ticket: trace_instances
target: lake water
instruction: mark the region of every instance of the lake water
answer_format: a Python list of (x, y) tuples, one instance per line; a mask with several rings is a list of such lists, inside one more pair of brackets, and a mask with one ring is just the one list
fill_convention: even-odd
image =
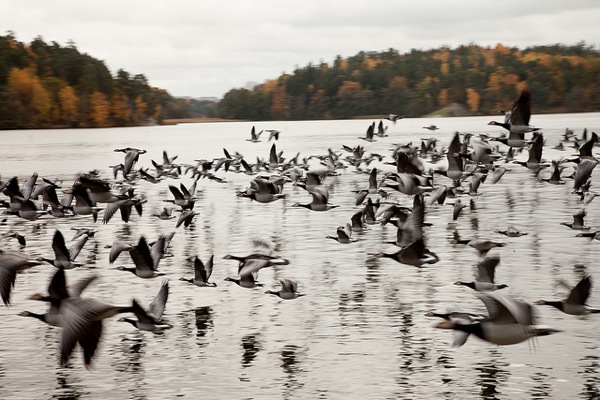
[[(31, 223), (9, 215), (0, 232), (14, 229), (26, 235), (28, 246), (22, 250), (31, 257), (52, 256), (51, 240), (56, 228), (62, 230), (69, 246), (74, 225), (98, 229), (78, 257), (86, 266), (66, 272), (70, 283), (96, 273), (100, 277), (84, 294), (112, 304), (129, 304), (134, 297), (146, 307), (160, 287), (160, 278), (145, 280), (114, 268), (119, 265), (133, 265), (126, 253), (110, 266), (106, 246), (116, 239), (134, 241), (144, 234), (151, 242), (161, 233), (177, 232), (172, 242), (173, 257), (162, 260), (159, 268), (170, 279), (171, 291), (164, 318), (174, 327), (161, 333), (141, 332), (115, 317), (105, 321), (103, 340), (91, 369), (86, 369), (77, 348), (68, 367), (58, 366), (59, 329), (16, 315), (21, 311), (45, 312), (45, 305), (26, 298), (36, 292), (45, 293), (54, 268), (45, 264), (18, 275), (10, 307), (0, 306), (0, 399), (162, 399), (173, 398), (248, 399), (443, 399), (600, 398), (600, 316), (574, 317), (548, 307), (537, 307), (540, 322), (563, 332), (512, 346), (497, 347), (472, 336), (462, 348), (451, 348), (452, 332), (432, 328), (436, 321), (423, 315), (428, 311), (466, 310), (483, 313), (484, 307), (469, 288), (452, 285), (457, 280), (472, 280), (479, 257), (475, 250), (450, 244), (455, 228), (464, 237), (484, 236), (508, 243), (496, 251), (501, 257), (495, 280), (508, 285), (504, 293), (530, 302), (558, 297), (553, 283), (562, 278), (574, 284), (586, 270), (600, 280), (600, 242), (575, 237), (576, 232), (564, 226), (582, 206), (572, 191), (572, 185), (547, 185), (518, 164), (507, 164), (511, 169), (497, 185), (486, 180), (476, 197), (463, 196), (463, 201), (474, 200), (475, 207), (452, 222), (452, 205), (427, 205), (426, 243), (440, 258), (440, 262), (420, 268), (370, 256), (366, 253), (396, 250), (383, 242), (395, 239), (395, 226), (376, 226), (355, 235), (360, 241), (346, 246), (327, 239), (357, 211), (352, 190), (368, 187), (368, 176), (346, 168), (339, 176), (327, 178), (331, 202), (341, 207), (321, 213), (290, 206), (311, 201), (305, 190), (286, 184), (286, 198), (267, 205), (236, 197), (235, 191), (247, 187), (252, 177), (218, 170), (227, 183), (200, 180), (195, 222), (188, 228), (175, 228), (175, 220), (164, 221), (152, 216), (172, 198), (167, 186), (193, 183), (189, 175), (152, 184), (142, 180), (135, 191), (148, 199), (143, 216), (133, 215), (128, 225), (116, 215), (106, 226), (85, 216), (63, 219), (45, 217)], [(0, 163), (2, 179), (17, 175), (21, 184), (35, 171), (48, 179), (62, 178), (67, 188), (78, 173), (98, 169), (106, 179), (112, 177), (109, 166), (123, 161), (123, 155), (112, 150), (128, 146), (146, 149), (137, 166), (152, 167), (151, 158), (160, 162), (163, 149), (183, 163), (223, 156), (222, 148), (242, 153), (249, 161), (268, 157), (271, 142), (248, 143), (252, 122), (105, 129), (0, 131), (3, 152)], [(395, 125), (387, 121), (389, 137), (370, 143), (360, 140), (371, 120), (254, 123), (258, 129), (282, 130), (277, 146), (288, 159), (300, 152), (301, 157), (327, 154), (328, 147), (342, 153), (341, 145), (364, 145), (366, 152), (380, 153), (390, 162), (393, 145), (435, 136), (444, 148), (455, 131), (499, 135), (503, 129), (486, 125), (493, 117), (402, 119)], [(245, 255), (251, 251), (251, 238), (269, 238), (290, 264), (260, 271), (265, 288), (244, 289), (222, 279), (236, 274), (237, 263), (221, 259), (226, 254)], [(576, 152), (552, 150), (568, 126), (581, 138), (583, 128), (600, 132), (600, 114), (533, 115), (532, 124), (543, 128), (546, 159), (558, 159)], [(177, 279), (194, 275), (188, 258), (197, 254), (204, 260), (215, 254), (214, 288), (198, 288)], [(276, 289), (280, 278), (296, 279), (306, 296), (289, 302), (264, 293), (265, 289)], [(588, 205), (586, 225), (600, 230), (600, 199)], [(510, 239), (493, 232), (511, 223), (529, 235)], [(600, 306), (599, 288), (594, 289), (589, 304)], [(397, 192), (394, 197), (411, 206), (412, 199)], [(433, 123), (441, 128), (433, 133), (421, 128)], [(375, 162), (371, 165), (391, 172), (394, 167)], [(3, 241), (2, 248), (18, 248), (15, 242)], [(440, 176), (435, 182), (450, 185), (450, 181)], [(592, 189), (599, 186), (596, 170)]]

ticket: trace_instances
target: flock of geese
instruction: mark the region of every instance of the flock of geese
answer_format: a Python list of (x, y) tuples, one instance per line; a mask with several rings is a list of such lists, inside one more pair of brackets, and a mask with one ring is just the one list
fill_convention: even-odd
[[(326, 238), (347, 246), (357, 241), (352, 232), (367, 230), (369, 226), (390, 224), (397, 228), (395, 240), (388, 243), (397, 247), (395, 253), (375, 252), (370, 255), (417, 267), (438, 262), (441, 258), (427, 247), (424, 231), (427, 204), (444, 204), (447, 199), (454, 199), (453, 220), (460, 218), (463, 209), (469, 206), (459, 198), (464, 194), (475, 195), (487, 178), (497, 183), (506, 172), (505, 161), (513, 161), (517, 152), (528, 151), (528, 160), (519, 164), (532, 171), (537, 179), (555, 185), (570, 184), (585, 206), (596, 196), (590, 189), (591, 175), (597, 161), (592, 152), (599, 138), (594, 132), (579, 139), (568, 129), (559, 147), (573, 142), (579, 152), (577, 156), (549, 162), (543, 159), (544, 137), (540, 129), (530, 125), (531, 93), (524, 89), (502, 122), (492, 121), (490, 125), (502, 127), (506, 133), (497, 137), (455, 133), (447, 148), (440, 148), (435, 138), (423, 140), (418, 147), (411, 143), (396, 145), (390, 157), (366, 152), (363, 146), (342, 146), (342, 153), (329, 149), (327, 155), (285, 159), (275, 145), (281, 132), (273, 129), (257, 132), (253, 126), (248, 142), (257, 143), (264, 131), (269, 133), (268, 141), (274, 140), (268, 160), (257, 159), (255, 163), (223, 148), (223, 156), (190, 164), (176, 163), (177, 156), (170, 157), (164, 150), (161, 163), (152, 161), (153, 169), (135, 167), (146, 150), (129, 147), (113, 150), (124, 153), (124, 161), (112, 167), (113, 179), (103, 179), (96, 170), (77, 176), (70, 187), (62, 187), (60, 183), (34, 174), (21, 185), (15, 176), (0, 183), (0, 191), (7, 197), (2, 203), (10, 217), (32, 222), (42, 218), (67, 218), (79, 215), (78, 222), (87, 219), (100, 229), (118, 215), (127, 224), (133, 212), (142, 215), (147, 199), (135, 191), (139, 179), (157, 184), (166, 181), (172, 197), (162, 201), (171, 204), (151, 217), (174, 221), (174, 231), (149, 242), (144, 235), (129, 242), (116, 241), (109, 245), (109, 264), (128, 254), (134, 266), (117, 268), (143, 279), (166, 277), (166, 273), (159, 270), (160, 261), (170, 255), (170, 244), (177, 230), (189, 227), (199, 213), (193, 210), (197, 199), (196, 184), (201, 178), (225, 183), (224, 174), (236, 172), (249, 175), (248, 187), (235, 193), (240, 198), (259, 203), (271, 203), (286, 197), (286, 185), (293, 185), (304, 189), (310, 201), (291, 205), (314, 212), (326, 212), (339, 206), (331, 203), (326, 179), (349, 167), (367, 177), (364, 188), (355, 192), (355, 206), (361, 208)], [(61, 329), (60, 364), (67, 364), (77, 344), (82, 348), (85, 366), (91, 364), (101, 338), (103, 320), (119, 314), (130, 314), (119, 319), (145, 332), (170, 328), (162, 319), (169, 295), (169, 279), (164, 279), (156, 296), (147, 307), (132, 299), (131, 304), (115, 306), (85, 296), (84, 291), (97, 277), (91, 276), (73, 284), (67, 284), (67, 270), (84, 265), (76, 259), (86, 243), (97, 231), (92, 228), (71, 228), (75, 231), (69, 248), (60, 229), (55, 230), (52, 242), (53, 256), (32, 259), (27, 254), (27, 241), (22, 232), (11, 230), (0, 235), (0, 294), (5, 305), (9, 305), (20, 271), (48, 263), (56, 268), (44, 293), (34, 294), (29, 298), (49, 304), (45, 315), (24, 311), (18, 315), (34, 318)], [(442, 318), (434, 327), (455, 331), (454, 346), (462, 346), (471, 334), (495, 345), (516, 344), (538, 336), (550, 335), (559, 331), (538, 324), (534, 305), (549, 305), (569, 315), (583, 315), (600, 312), (586, 305), (592, 289), (592, 277), (586, 274), (573, 288), (564, 281), (565, 297), (559, 300), (540, 300), (533, 304), (502, 294), (507, 285), (495, 282), (495, 271), (501, 257), (488, 252), (506, 243), (481, 237), (462, 239), (456, 232), (453, 244), (470, 246), (480, 253), (477, 277), (472, 282), (456, 281), (456, 285), (476, 291), (487, 312), (484, 316), (464, 312), (428, 313), (430, 317)], [(277, 265), (287, 265), (290, 261), (277, 254), (269, 240), (255, 239), (250, 254), (243, 256), (227, 254), (222, 259), (237, 261), (237, 274), (224, 280), (251, 290), (264, 285), (257, 279), (260, 270)], [(181, 281), (203, 288), (218, 287), (211, 279), (215, 255), (203, 261), (197, 256), (190, 259), (195, 272), (193, 277), (179, 277)], [(280, 279), (280, 289), (265, 291), (287, 301), (303, 296), (295, 279)], [(585, 213), (583, 209), (563, 224), (585, 237), (600, 241), (600, 231), (592, 232), (584, 223)], [(381, 122), (370, 124), (361, 140), (370, 142), (387, 136), (387, 127)], [(170, 183), (183, 175), (191, 175), (194, 183), (189, 187)], [(528, 234), (510, 226), (497, 234), (518, 237)], [(424, 160), (434, 162), (446, 160), (446, 168), (426, 170)], [(404, 206), (391, 193), (405, 195), (412, 200), (411, 206)], [(567, 164), (576, 166), (573, 175), (565, 178), (561, 173)], [(368, 166), (375, 161), (391, 166), (385, 170)], [(390, 113), (386, 119), (396, 124), (402, 117)], [(423, 128), (433, 131), (439, 128), (432, 125)], [(313, 168), (315, 159), (321, 167)]]

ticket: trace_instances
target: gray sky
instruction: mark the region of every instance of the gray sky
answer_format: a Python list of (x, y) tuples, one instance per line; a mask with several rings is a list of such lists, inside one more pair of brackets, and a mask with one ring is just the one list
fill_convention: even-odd
[(377, 0), (355, 2), (344, 0), (303, 0), (299, 1), (247, 0), (228, 1), (156, 0), (53, 1), (20, 0), (2, 2), (0, 6), (0, 25), (3, 35), (12, 30), (18, 40), (27, 43), (39, 35), (48, 43), (56, 42), (64, 46), (70, 40), (74, 41), (79, 51), (104, 61), (113, 74), (120, 68), (133, 74), (144, 73), (151, 85), (167, 90), (173, 96), (210, 96), (221, 97), (229, 90), (272, 79), (309, 63), (332, 62), (337, 55), (348, 57), (360, 51), (381, 51), (393, 48), (403, 53), (413, 48), (426, 50), (444, 45), (452, 47), (472, 43), (492, 47), (497, 43), (523, 48), (532, 45), (560, 43), (570, 45), (583, 41), (596, 48), (600, 48), (600, 0), (504, 0), (500, 2), (467, 0), (421, 0), (417, 1)]

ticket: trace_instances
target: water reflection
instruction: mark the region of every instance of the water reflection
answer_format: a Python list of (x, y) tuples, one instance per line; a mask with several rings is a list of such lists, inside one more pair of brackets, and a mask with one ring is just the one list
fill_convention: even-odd
[(243, 336), (241, 342), (242, 350), (243, 350), (241, 362), (242, 367), (246, 368), (251, 366), (257, 355), (257, 354), (262, 348), (260, 340), (260, 334), (248, 334)]
[(600, 398), (600, 357), (596, 356), (585, 356), (580, 360), (582, 363), (582, 369), (577, 373), (583, 376), (584, 380), (583, 387), (581, 390), (581, 397), (588, 399), (596, 399)]
[(531, 397), (537, 399), (542, 399), (549, 398), (551, 394), (551, 386), (548, 382), (552, 379), (546, 373), (542, 372), (535, 372), (531, 378), (534, 383), (534, 387), (531, 390)]
[(475, 383), (481, 386), (480, 394), (481, 398), (486, 400), (499, 399), (501, 393), (497, 388), (509, 379), (510, 372), (505, 368), (509, 365), (507, 363), (499, 360), (501, 356), (498, 350), (494, 349), (489, 351), (489, 362), (481, 363), (476, 364), (475, 370), (479, 371), (479, 376)]
[(206, 336), (213, 327), (213, 316), (214, 312), (210, 306), (206, 306), (194, 309), (195, 317), (195, 324), (197, 329), (196, 336), (196, 343), (199, 347), (203, 347), (207, 346), (209, 342), (205, 338)]
[(298, 375), (302, 372), (301, 363), (301, 354), (299, 354), (300, 348), (294, 345), (285, 345), (281, 351), (281, 367), (286, 376), (286, 380), (284, 384), (284, 388), (283, 398), (287, 399), (291, 398), (296, 390), (304, 386), (304, 384), (298, 380)]
[(82, 393), (77, 380), (71, 375), (70, 371), (71, 367), (66, 367), (64, 368), (57, 369), (56, 374), (57, 385), (56, 386), (55, 391), (52, 396), (53, 399), (63, 400), (72, 399), (80, 399), (83, 393)]
[(140, 400), (145, 400), (147, 397), (146, 391), (147, 387), (145, 380), (145, 372), (143, 360), (147, 346), (144, 335), (141, 331), (136, 331), (126, 336), (122, 337), (120, 342), (113, 348), (116, 355), (116, 359), (113, 363), (113, 368), (117, 371), (116, 378), (119, 383), (119, 388), (126, 388), (131, 399)]

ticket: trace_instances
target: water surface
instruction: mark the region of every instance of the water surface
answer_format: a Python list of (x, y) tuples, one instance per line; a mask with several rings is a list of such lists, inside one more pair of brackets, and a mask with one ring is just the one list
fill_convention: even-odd
[[(451, 332), (433, 329), (434, 321), (423, 316), (429, 310), (485, 310), (469, 288), (452, 285), (457, 280), (472, 280), (479, 256), (474, 249), (454, 246), (450, 243), (455, 228), (464, 237), (482, 236), (505, 241), (508, 245), (496, 251), (502, 259), (495, 278), (509, 286), (504, 293), (532, 302), (557, 297), (553, 285), (559, 278), (574, 283), (587, 271), (598, 277), (599, 242), (575, 237), (575, 232), (560, 225), (582, 206), (571, 192), (572, 184), (553, 186), (537, 180), (527, 169), (512, 163), (509, 171), (496, 186), (486, 181), (475, 198), (464, 195), (463, 201), (473, 200), (475, 207), (453, 222), (451, 205), (427, 205), (426, 244), (441, 258), (438, 263), (418, 268), (370, 256), (366, 253), (396, 250), (382, 242), (394, 239), (394, 226), (371, 226), (367, 232), (355, 233), (360, 242), (345, 246), (327, 239), (357, 211), (352, 191), (368, 187), (368, 176), (348, 168), (327, 180), (336, 209), (322, 213), (291, 207), (294, 202), (310, 202), (310, 196), (301, 188), (285, 186), (286, 199), (266, 205), (235, 197), (235, 191), (246, 187), (252, 177), (242, 174), (218, 172), (228, 183), (199, 180), (200, 195), (195, 208), (199, 213), (191, 227), (175, 229), (175, 220), (163, 221), (153, 217), (172, 198), (167, 186), (193, 183), (189, 175), (152, 184), (141, 181), (135, 190), (149, 199), (142, 216), (133, 215), (128, 225), (115, 216), (106, 226), (85, 216), (64, 219), (44, 218), (32, 223), (9, 215), (0, 232), (15, 229), (25, 234), (29, 243), (23, 251), (32, 257), (52, 255), (51, 237), (60, 228), (69, 243), (72, 226), (88, 226), (98, 230), (78, 258), (87, 265), (67, 272), (70, 283), (95, 273), (100, 278), (86, 292), (87, 296), (115, 304), (129, 304), (133, 296), (147, 306), (160, 286), (160, 279), (145, 280), (115, 269), (117, 265), (132, 266), (126, 254), (110, 266), (106, 246), (116, 239), (135, 241), (142, 234), (152, 241), (160, 234), (177, 230), (172, 246), (173, 257), (162, 260), (159, 267), (172, 282), (165, 317), (174, 328), (158, 334), (140, 332), (115, 318), (105, 321), (104, 338), (92, 368), (85, 369), (78, 349), (67, 368), (58, 367), (59, 330), (16, 315), (23, 310), (44, 312), (44, 305), (26, 299), (35, 292), (45, 292), (54, 267), (38, 266), (18, 276), (10, 307), (0, 307), (0, 398), (158, 399), (199, 396), (216, 399), (445, 398), (449, 399), (594, 398), (600, 396), (600, 321), (595, 317), (573, 317), (549, 308), (538, 308), (540, 322), (564, 332), (527, 343), (499, 348), (471, 337), (463, 348), (453, 349)], [(68, 188), (77, 173), (98, 169), (106, 179), (112, 175), (109, 166), (122, 162), (123, 155), (112, 150), (128, 146), (147, 149), (137, 166), (152, 167), (151, 158), (160, 162), (163, 149), (182, 163), (222, 156), (222, 148), (242, 153), (250, 161), (268, 157), (271, 142), (248, 143), (252, 123), (211, 123), (156, 127), (71, 130), (1, 131), (3, 148), (0, 170), (3, 179), (15, 175), (23, 182), (35, 171), (49, 179), (60, 178)], [(389, 125), (388, 136), (370, 144), (359, 139), (371, 121), (256, 122), (257, 129), (281, 129), (277, 148), (287, 157), (327, 154), (328, 147), (342, 153), (341, 145), (363, 145), (366, 151), (384, 155), (388, 162), (394, 145), (433, 136), (446, 148), (454, 131), (499, 135), (502, 129), (485, 125), (492, 117), (405, 119)], [(236, 263), (221, 259), (226, 254), (247, 255), (254, 237), (268, 238), (291, 264), (261, 271), (260, 279), (267, 288), (250, 290), (222, 280), (236, 273)], [(600, 130), (600, 113), (586, 114), (534, 115), (532, 123), (545, 129), (544, 159), (556, 159), (576, 152), (552, 150), (568, 126), (580, 136), (583, 129)], [(214, 288), (198, 288), (177, 279), (194, 273), (188, 258), (197, 254), (204, 260), (215, 254)], [(289, 302), (264, 294), (264, 290), (277, 287), (279, 278), (296, 279), (306, 296)], [(493, 232), (512, 224), (529, 233), (522, 238), (506, 238)], [(597, 230), (600, 225), (597, 199), (588, 206), (586, 224)], [(394, 197), (410, 206), (413, 199), (398, 193)], [(432, 123), (442, 128), (434, 133), (421, 128)], [(395, 168), (376, 162), (370, 165), (389, 171)], [(600, 306), (598, 294), (591, 295), (590, 304)], [(3, 242), (1, 246), (16, 248), (16, 243)], [(441, 176), (437, 183), (451, 184)], [(526, 159), (526, 151), (516, 158)]]

